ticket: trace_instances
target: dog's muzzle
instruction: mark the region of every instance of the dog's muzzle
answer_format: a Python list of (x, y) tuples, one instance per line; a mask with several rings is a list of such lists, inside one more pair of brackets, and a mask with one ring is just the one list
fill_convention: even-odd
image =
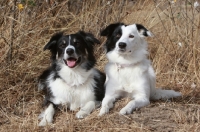
[(78, 65), (81, 61), (81, 57), (76, 58), (74, 57), (70, 57), (65, 60), (64, 58), (63, 60), (68, 67), (73, 68)]
[(72, 55), (74, 53), (74, 49), (70, 48), (69, 47), (66, 51), (66, 52), (68, 55)]
[(119, 51), (124, 52), (126, 49), (127, 44), (123, 42), (120, 42), (118, 43)]

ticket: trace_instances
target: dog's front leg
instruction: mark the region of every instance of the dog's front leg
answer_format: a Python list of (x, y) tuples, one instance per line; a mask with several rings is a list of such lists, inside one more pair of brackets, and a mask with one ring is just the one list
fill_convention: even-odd
[(39, 118), (43, 118), (42, 119), (39, 124), (39, 126), (45, 126), (50, 123), (52, 123), (53, 119), (53, 118), (55, 111), (53, 104), (52, 103), (50, 104), (49, 105), (44, 112), (39, 115)]
[(95, 108), (95, 102), (94, 101), (90, 101), (88, 102), (82, 107), (78, 113), (76, 113), (76, 117), (79, 118), (83, 118), (90, 114)]
[(113, 103), (115, 100), (116, 99), (112, 96), (108, 95), (106, 95), (103, 100), (102, 102), (102, 106), (100, 110), (99, 116), (101, 116), (109, 112), (109, 109), (113, 107)]
[(114, 82), (116, 81), (108, 80), (106, 83), (106, 89), (105, 96), (102, 101), (102, 106), (100, 110), (99, 116), (101, 116), (109, 112), (109, 109), (113, 107), (113, 104), (117, 96), (115, 89), (117, 89), (118, 83)]
[(140, 95), (136, 96), (135, 95), (134, 99), (129, 102), (125, 107), (120, 110), (120, 114), (124, 115), (127, 114), (131, 114), (134, 109), (143, 107), (149, 104), (150, 102), (148, 97), (144, 95), (138, 96)]

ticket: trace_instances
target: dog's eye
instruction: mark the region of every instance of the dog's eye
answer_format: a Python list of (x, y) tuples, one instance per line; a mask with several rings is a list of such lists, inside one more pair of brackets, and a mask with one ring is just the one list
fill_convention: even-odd
[(80, 46), (80, 42), (75, 42), (75, 46)]
[(134, 38), (134, 35), (129, 35), (129, 38)]
[(121, 36), (122, 35), (118, 34), (117, 33), (116, 38), (120, 38)]
[(66, 44), (61, 44), (60, 46), (61, 48), (65, 48), (66, 46)]

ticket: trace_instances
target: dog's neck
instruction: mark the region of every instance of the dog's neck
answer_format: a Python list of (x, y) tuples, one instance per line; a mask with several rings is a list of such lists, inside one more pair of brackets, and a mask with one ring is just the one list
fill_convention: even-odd
[(71, 69), (63, 65), (61, 65), (65, 68), (61, 68), (60, 72), (59, 70), (59, 75), (65, 82), (68, 86), (73, 87), (77, 87), (81, 85), (83, 85), (88, 82), (89, 78), (91, 78), (93, 70), (92, 69), (88, 71), (85, 69), (81, 69), (83, 68), (79, 67), (75, 69)]
[(116, 66), (118, 71), (123, 68), (130, 67), (132, 67), (140, 63), (141, 62), (137, 62), (135, 63), (127, 64), (123, 64), (115, 63)]
[(136, 63), (128, 64), (123, 64), (115, 63), (116, 66), (120, 68), (129, 67), (133, 66), (138, 64), (140, 62)]
[(120, 65), (122, 67), (129, 67), (134, 65), (142, 61), (147, 59), (147, 55), (148, 53), (144, 48), (144, 50), (142, 49), (138, 51), (136, 51), (133, 53), (128, 55), (118, 54), (117, 52), (113, 51), (112, 51), (108, 53), (107, 52), (107, 57), (109, 61), (109, 63), (114, 63), (112, 64)]

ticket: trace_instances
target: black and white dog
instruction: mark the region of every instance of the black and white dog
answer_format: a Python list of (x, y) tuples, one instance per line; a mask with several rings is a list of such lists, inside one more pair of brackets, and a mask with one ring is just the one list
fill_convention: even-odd
[(58, 33), (52, 36), (49, 42), (45, 45), (44, 50), (50, 50), (52, 55), (51, 57), (52, 61), (52, 65), (40, 75), (38, 87), (45, 92), (45, 103), (47, 106), (46, 110), (40, 115), (41, 121), (38, 126), (44, 126), (52, 122), (55, 111), (54, 106), (59, 105), (64, 105), (71, 110), (75, 110), (80, 107), (80, 111), (76, 115), (77, 118), (83, 118), (88, 115), (93, 111), (97, 105), (98, 107), (104, 96), (105, 92), (104, 85), (106, 77), (103, 73), (98, 70), (94, 68), (96, 62), (95, 58), (93, 54), (93, 47), (95, 43), (100, 43), (92, 34), (83, 32), (84, 31), (80, 31), (74, 34), (66, 35), (62, 33)]
[(125, 114), (130, 114), (134, 109), (139, 108), (145, 106), (149, 104), (151, 99), (157, 100), (158, 99), (167, 99), (180, 96), (182, 94), (173, 90), (163, 90), (155, 88), (155, 74), (150, 62), (147, 58), (147, 43), (143, 37), (153, 36), (151, 32), (146, 29), (143, 25), (137, 24), (130, 25), (126, 25), (122, 23), (116, 23), (108, 26), (100, 34), (107, 37), (106, 43), (105, 45), (107, 53), (107, 57), (109, 61), (105, 67), (106, 77), (106, 81), (105, 85), (106, 89), (105, 96), (102, 102), (102, 106), (99, 114), (100, 116), (109, 112), (109, 109), (113, 107), (113, 103), (117, 98), (122, 97), (129, 97), (131, 100), (125, 107), (120, 110), (120, 114), (124, 115)]

